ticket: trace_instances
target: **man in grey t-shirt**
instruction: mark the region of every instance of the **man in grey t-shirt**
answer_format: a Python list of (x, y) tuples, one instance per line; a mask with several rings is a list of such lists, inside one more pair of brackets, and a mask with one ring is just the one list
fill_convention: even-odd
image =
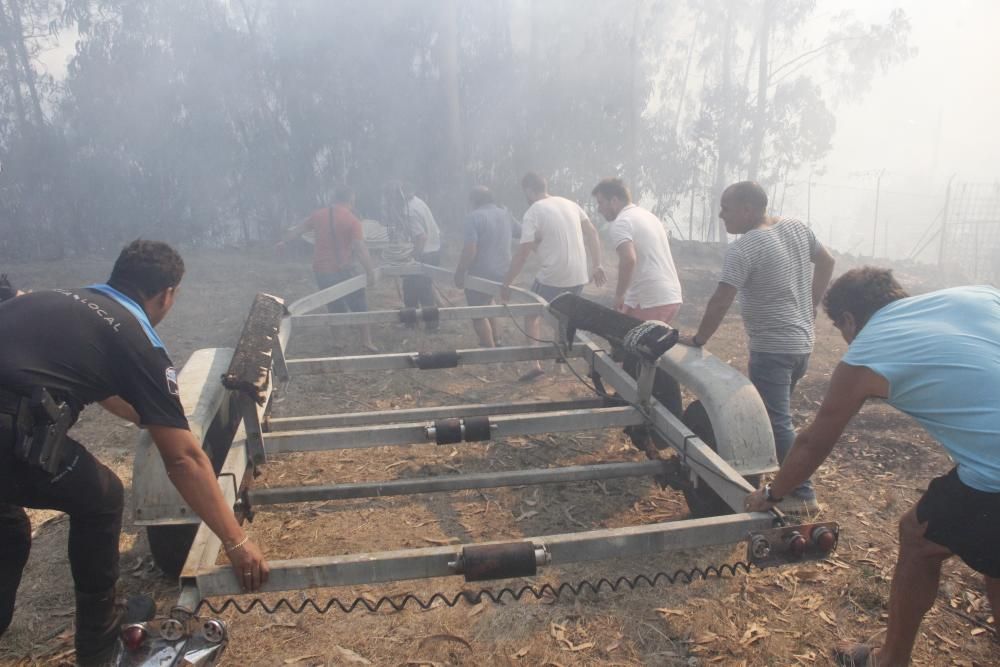
[[(816, 238), (812, 231), (797, 220), (766, 216), (767, 195), (758, 183), (745, 181), (730, 185), (722, 194), (720, 212), (728, 233), (743, 235), (727, 249), (720, 284), (709, 301), (697, 332), (681, 341), (694, 346), (704, 346), (718, 328), (738, 293), (741, 301), (741, 312), (749, 339), (749, 378), (759, 392), (767, 410), (774, 435), (777, 457), (783, 462), (795, 438), (791, 414), (791, 395), (796, 384), (804, 375), (813, 346), (816, 311), (832, 275), (835, 260)], [(778, 506), (785, 511), (816, 511), (818, 507), (811, 480), (807, 480)]]
[[(512, 238), (520, 235), (520, 225), (514, 221), (509, 211), (497, 205), (490, 190), (484, 186), (477, 186), (469, 196), (473, 209), (465, 220), (464, 246), (455, 274), (455, 287), (464, 288), (468, 306), (484, 306), (494, 303), (494, 295), (464, 287), (467, 275), (502, 283), (510, 265), (512, 254)], [(496, 347), (499, 332), (496, 318), (473, 319), (473, 325), (482, 347)]]

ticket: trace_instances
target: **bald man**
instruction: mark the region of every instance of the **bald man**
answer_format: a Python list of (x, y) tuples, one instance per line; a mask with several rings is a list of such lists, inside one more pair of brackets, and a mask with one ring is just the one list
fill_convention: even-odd
[[(791, 395), (797, 383), (805, 374), (815, 338), (814, 323), (817, 309), (832, 275), (835, 261), (807, 226), (795, 219), (767, 216), (767, 194), (757, 182), (745, 181), (728, 186), (721, 198), (720, 215), (728, 233), (742, 236), (727, 249), (719, 285), (709, 302), (697, 332), (682, 339), (685, 344), (704, 346), (717, 330), (738, 293), (750, 351), (748, 375), (764, 402), (772, 427), (778, 460), (783, 462), (795, 439), (791, 410)], [(806, 479), (778, 505), (784, 512), (816, 512), (819, 508), (811, 480)]]

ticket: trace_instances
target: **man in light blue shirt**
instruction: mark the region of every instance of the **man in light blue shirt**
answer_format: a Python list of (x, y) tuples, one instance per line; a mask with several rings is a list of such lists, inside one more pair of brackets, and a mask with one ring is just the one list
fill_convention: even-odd
[(824, 308), (850, 347), (833, 374), (829, 389), (813, 424), (800, 433), (773, 482), (747, 497), (747, 510), (767, 510), (816, 470), (828, 455), (849, 421), (869, 397), (878, 397), (916, 419), (944, 447), (957, 466), (946, 475), (932, 480), (924, 496), (901, 518), (899, 556), (891, 588), (888, 626), (883, 647), (876, 648), (862, 644), (844, 644), (835, 653), (842, 665), (908, 665), (921, 620), (936, 598), (942, 562), (955, 555), (985, 577), (987, 595), (996, 618), (1000, 609), (1000, 291), (988, 286), (958, 287), (909, 298), (887, 269), (864, 267), (847, 272), (834, 283), (824, 299)]

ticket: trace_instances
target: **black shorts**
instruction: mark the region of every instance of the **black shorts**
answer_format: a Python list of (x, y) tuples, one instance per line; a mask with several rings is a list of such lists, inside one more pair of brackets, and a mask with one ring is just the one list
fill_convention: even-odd
[(924, 538), (949, 549), (975, 571), (993, 578), (1000, 578), (1000, 494), (981, 491), (965, 485), (958, 476), (957, 469), (952, 469), (948, 474), (932, 480), (927, 490), (918, 502), (916, 513), (918, 522), (927, 524)]
[(493, 295), (470, 289), (465, 289), (465, 296), (468, 306), (483, 306), (491, 304), (494, 299)]
[(568, 292), (578, 296), (582, 293), (584, 285), (568, 287), (559, 287), (547, 285), (535, 280), (530, 290), (549, 302), (553, 301), (560, 294)]

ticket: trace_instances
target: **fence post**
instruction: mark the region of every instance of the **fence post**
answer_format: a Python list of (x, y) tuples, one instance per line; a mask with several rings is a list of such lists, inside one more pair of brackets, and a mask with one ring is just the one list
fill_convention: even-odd
[(955, 177), (953, 173), (948, 182), (946, 189), (945, 201), (943, 211), (942, 218), (941, 237), (939, 253), (939, 267), (943, 269), (945, 261), (945, 254), (947, 238), (947, 231), (949, 208), (951, 196), (952, 183)]

